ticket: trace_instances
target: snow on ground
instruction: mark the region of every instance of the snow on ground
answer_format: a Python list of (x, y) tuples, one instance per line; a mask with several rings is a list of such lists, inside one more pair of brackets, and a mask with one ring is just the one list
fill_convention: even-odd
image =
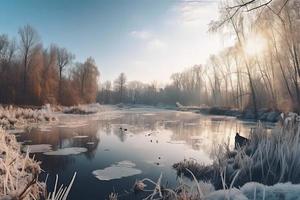
[(289, 182), (285, 183), (278, 183), (274, 185), (270, 186), (265, 185), (255, 182), (249, 182), (239, 188), (232, 187), (227, 189), (214, 190), (215, 188), (210, 182), (196, 181), (191, 182), (187, 183), (182, 179), (179, 178), (179, 185), (174, 189), (166, 188), (161, 186), (162, 178), (162, 174), (159, 179), (156, 181), (145, 178), (141, 180), (137, 180), (133, 187), (135, 192), (139, 192), (144, 191), (150, 192), (150, 196), (154, 199), (177, 200), (300, 200), (300, 184), (293, 184)]
[(23, 128), (27, 126), (32, 123), (36, 123), (49, 122), (56, 121), (57, 119), (53, 114), (51, 110), (50, 106), (45, 106), (41, 109), (22, 108), (18, 107), (9, 106), (7, 107), (2, 107), (0, 104), (0, 126), (5, 129), (10, 129)]
[(95, 170), (92, 173), (97, 179), (106, 181), (115, 179), (119, 179), (125, 177), (136, 175), (142, 173), (142, 171), (133, 167), (137, 166), (133, 163), (133, 162), (125, 160), (123, 161), (121, 161), (116, 164), (114, 164), (109, 167), (103, 169)]
[(254, 182), (250, 182), (248, 183), (247, 183), (239, 189), (235, 188), (224, 190), (219, 190), (212, 192), (206, 196), (205, 196), (204, 200), (221, 200), (225, 199), (238, 200), (251, 200), (255, 199), (258, 200), (299, 200), (300, 198), (300, 184), (291, 184), (290, 182), (286, 183), (278, 183), (272, 186), (268, 186), (258, 183)]

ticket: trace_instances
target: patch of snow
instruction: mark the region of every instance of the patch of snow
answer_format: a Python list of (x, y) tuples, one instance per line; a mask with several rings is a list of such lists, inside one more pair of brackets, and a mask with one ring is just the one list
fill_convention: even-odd
[(121, 161), (116, 164), (114, 164), (109, 167), (103, 169), (95, 170), (92, 173), (97, 179), (107, 181), (115, 179), (120, 179), (124, 177), (127, 177), (135, 175), (140, 174), (143, 172), (139, 169), (133, 168), (136, 166), (133, 162), (125, 160), (123, 161)]
[(218, 190), (209, 194), (210, 195), (205, 196), (205, 200), (222, 200), (226, 199), (239, 200), (249, 200), (241, 191), (235, 188), (228, 190)]
[(206, 200), (221, 200), (225, 199), (244, 200), (254, 199), (261, 200), (265, 199), (268, 200), (282, 200), (282, 199), (286, 200), (290, 200), (299, 199), (300, 193), (300, 184), (293, 184), (289, 182), (285, 183), (278, 183), (272, 186), (269, 186), (265, 185), (255, 182), (248, 182), (239, 189), (235, 188), (233, 188), (225, 190), (221, 190), (213, 191), (207, 195), (205, 197)]
[(78, 147), (68, 147), (70, 148), (65, 148), (59, 149), (55, 151), (49, 151), (44, 153), (44, 155), (52, 156), (53, 155), (60, 155), (64, 156), (69, 155), (75, 155), (86, 152), (87, 150), (86, 148)]
[(299, 199), (300, 195), (300, 184), (293, 184), (289, 182), (287, 183), (278, 183), (272, 186), (267, 186), (259, 183), (253, 182), (249, 182), (251, 183), (247, 183), (239, 190), (249, 199), (258, 199), (256, 200), (263, 199), (267, 199), (278, 200), (282, 199), (289, 200)]

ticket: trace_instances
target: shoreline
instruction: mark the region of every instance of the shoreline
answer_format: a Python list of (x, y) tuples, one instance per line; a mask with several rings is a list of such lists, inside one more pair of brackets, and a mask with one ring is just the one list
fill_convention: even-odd
[(2, 153), (0, 157), (2, 161), (0, 167), (2, 172), (0, 175), (0, 183), (4, 187), (0, 189), (0, 199), (23, 199), (27, 200), (36, 199), (41, 199), (46, 193), (46, 187), (45, 183), (38, 181), (38, 175), (42, 172), (39, 162), (29, 157), (28, 151), (25, 155), (21, 151), (21, 146), (16, 140), (15, 135), (6, 133), (1, 127), (0, 130), (0, 144)]
[(257, 119), (255, 119), (255, 115), (251, 109), (247, 109), (243, 111), (237, 109), (221, 107), (206, 107), (186, 106), (178, 106), (176, 110), (181, 111), (192, 112), (207, 115), (219, 115), (235, 117), (238, 119), (242, 120), (259, 121), (275, 123), (279, 121), (281, 112), (280, 111), (276, 111), (269, 109), (259, 109), (257, 115), (258, 115)]

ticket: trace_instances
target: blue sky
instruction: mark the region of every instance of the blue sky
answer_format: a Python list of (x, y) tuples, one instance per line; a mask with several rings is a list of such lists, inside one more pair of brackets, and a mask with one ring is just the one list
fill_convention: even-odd
[(211, 0), (204, 0), (199, 2), (179, 0), (46, 0), (2, 0), (0, 8), (0, 33), (5, 33), (12, 37), (17, 37), (18, 28), (26, 24), (30, 24), (38, 31), (45, 47), (52, 43), (65, 47), (75, 54), (78, 61), (83, 61), (91, 55), (95, 59), (101, 73), (101, 81), (115, 79), (119, 73), (125, 72), (129, 80), (137, 80), (148, 82), (156, 80), (160, 83), (166, 83), (173, 72), (180, 71), (195, 64), (205, 63), (210, 53), (214, 53), (223, 47), (219, 37), (207, 33), (207, 24), (217, 16), (217, 1)]

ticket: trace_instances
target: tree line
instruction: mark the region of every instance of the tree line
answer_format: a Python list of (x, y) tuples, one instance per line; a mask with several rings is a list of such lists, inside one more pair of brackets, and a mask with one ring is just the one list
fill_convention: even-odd
[(90, 103), (95, 101), (98, 89), (98, 82), (100, 74), (97, 67), (94, 59), (90, 57), (83, 63), (75, 62), (75, 56), (65, 48), (52, 44), (48, 47), (44, 48), (38, 33), (31, 25), (26, 25), (18, 30), (18, 39), (11, 39), (5, 34), (0, 35), (0, 103), (9, 104), (21, 104), (42, 105), (48, 103), (52, 104), (73, 105), (81, 103)]
[(196, 65), (189, 69), (188, 69), (180, 73), (175, 73), (171, 75), (171, 83), (170, 83), (162, 87), (160, 87), (155, 80), (151, 83), (145, 83), (138, 81), (127, 81), (125, 73), (121, 73), (113, 82), (107, 81), (101, 84), (101, 88), (98, 95), (97, 99), (100, 103), (109, 104), (123, 103), (138, 104), (143, 104), (156, 105), (161, 104), (170, 105), (174, 105), (179, 102), (185, 105), (199, 105), (203, 104), (208, 103), (208, 98), (205, 99), (203, 98), (208, 96), (204, 93), (208, 93), (208, 88), (203, 90), (204, 82), (202, 78), (202, 65)]
[[(220, 106), (242, 109), (252, 109), (255, 114), (262, 108), (284, 111), (300, 111), (300, 13), (300, 5), (298, 0), (273, 0), (266, 4), (262, 1), (256, 0), (243, 5), (236, 1), (230, 1), (222, 2), (218, 20), (212, 22), (209, 26), (209, 31), (225, 35), (234, 39), (234, 44), (211, 56), (205, 65), (196, 65), (181, 72), (171, 75), (171, 83), (163, 87), (158, 87), (156, 83), (146, 84), (136, 81), (126, 82), (126, 76), (122, 73), (113, 83), (107, 82), (103, 84), (97, 99), (105, 103), (112, 103), (121, 102), (155, 104), (160, 103), (173, 105), (177, 102), (187, 105), (197, 105)], [(263, 38), (264, 44), (261, 51), (255, 52), (260, 44), (250, 44), (262, 42), (258, 40), (251, 41), (251, 38)], [(247, 52), (248, 43), (253, 46), (251, 52)]]

